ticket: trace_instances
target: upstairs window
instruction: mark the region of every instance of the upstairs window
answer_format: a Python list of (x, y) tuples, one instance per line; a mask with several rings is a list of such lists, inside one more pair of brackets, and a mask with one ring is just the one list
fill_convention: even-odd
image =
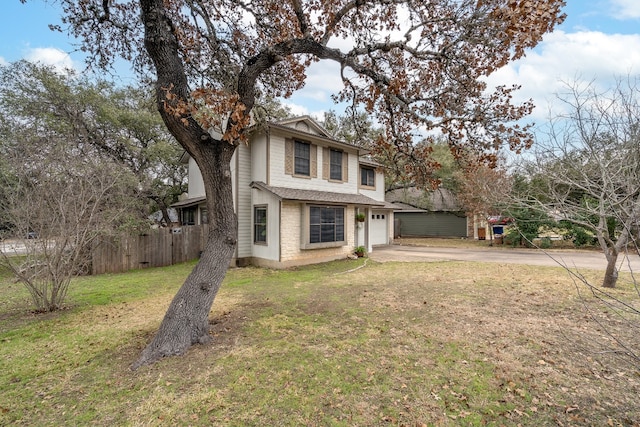
[(361, 171), (361, 180), (360, 182), (361, 186), (375, 187), (375, 172), (374, 168), (362, 167), (360, 171)]
[(342, 151), (334, 150), (330, 150), (330, 180), (342, 180), (343, 159), (343, 155)]
[(348, 153), (341, 150), (329, 147), (323, 147), (322, 162), (322, 179), (334, 182), (348, 182)]
[(317, 145), (289, 138), (285, 138), (285, 143), (284, 170), (285, 174), (296, 177), (307, 178), (317, 178)]
[(310, 176), (310, 145), (311, 144), (299, 141), (295, 141), (294, 150), (295, 150), (294, 159), (294, 174), (299, 175)]

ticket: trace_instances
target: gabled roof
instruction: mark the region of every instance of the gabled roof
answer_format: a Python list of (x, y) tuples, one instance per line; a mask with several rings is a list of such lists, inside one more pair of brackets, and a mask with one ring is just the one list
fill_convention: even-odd
[[(305, 115), (272, 122), (267, 122), (261, 125), (255, 125), (251, 131), (261, 130), (276, 129), (298, 137), (323, 141), (328, 145), (347, 148), (357, 151), (359, 156), (363, 154), (368, 154), (370, 150), (345, 142), (333, 138), (319, 123), (309, 116)], [(184, 164), (188, 163), (189, 155), (185, 150), (180, 157), (180, 162)], [(297, 125), (304, 124), (304, 126)], [(379, 166), (377, 163), (375, 166)]]
[(292, 136), (317, 142), (323, 141), (326, 145), (347, 148), (357, 151), (359, 155), (368, 154), (370, 150), (342, 141), (336, 139), (332, 136), (319, 124), (314, 120), (308, 116), (302, 116), (274, 122), (266, 122), (262, 128), (272, 130), (279, 130)]
[(271, 193), (281, 200), (292, 200), (308, 202), (313, 202), (335, 204), (363, 205), (367, 206), (384, 207), (389, 207), (384, 201), (378, 201), (360, 194), (339, 193), (323, 191), (297, 189), (282, 187), (274, 187), (258, 181), (254, 181), (249, 185), (254, 188)]
[[(307, 115), (305, 115), (272, 122), (269, 122), (269, 126), (270, 125), (284, 126), (288, 128), (293, 128), (307, 133), (316, 134), (322, 136), (326, 138), (332, 138), (332, 137), (325, 128), (312, 118)], [(313, 130), (316, 132), (309, 132)]]

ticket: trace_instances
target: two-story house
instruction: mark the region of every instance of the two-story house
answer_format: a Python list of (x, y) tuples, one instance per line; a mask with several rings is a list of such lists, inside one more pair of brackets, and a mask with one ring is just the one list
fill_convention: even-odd
[[(355, 247), (364, 246), (369, 253), (378, 245), (390, 244), (393, 234), (393, 205), (385, 202), (384, 174), (379, 165), (365, 159), (366, 150), (334, 139), (316, 122), (307, 116), (267, 124), (253, 132), (248, 143), (237, 148), (231, 163), (234, 202), (238, 221), (238, 242), (234, 262), (238, 265), (256, 265), (279, 268), (339, 259), (353, 253)], [(184, 160), (189, 162), (188, 198), (174, 205), (180, 211), (182, 224), (207, 224), (207, 216), (202, 176), (194, 160), (185, 154)], [(364, 222), (357, 221), (358, 214), (364, 214)]]

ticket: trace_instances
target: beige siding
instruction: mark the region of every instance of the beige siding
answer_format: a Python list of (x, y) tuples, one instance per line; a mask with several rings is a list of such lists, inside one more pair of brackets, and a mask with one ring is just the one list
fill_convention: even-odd
[(261, 134), (255, 138), (250, 142), (251, 160), (251, 181), (260, 181), (268, 184), (267, 173), (269, 163), (268, 148), (269, 142), (267, 136)]
[(238, 223), (238, 239), (237, 254), (238, 258), (251, 257), (251, 246), (252, 238), (251, 233), (252, 227), (251, 218), (252, 214), (251, 191), (250, 185), (251, 179), (251, 150), (245, 145), (240, 145), (237, 149), (235, 154), (237, 162), (233, 162), (236, 166), (236, 172), (233, 176), (238, 180), (234, 184), (236, 208)]
[[(284, 137), (272, 134), (270, 138), (269, 151), (270, 162), (269, 175), (269, 180), (272, 186), (282, 186), (282, 182), (288, 182), (290, 178), (285, 169), (285, 148)], [(291, 167), (290, 173), (293, 173), (293, 165), (291, 162), (290, 169)]]
[(378, 171), (376, 171), (376, 197), (371, 197), (375, 199), (383, 201), (385, 200), (385, 187), (384, 174)]
[[(381, 201), (385, 201), (385, 192), (384, 173), (376, 171), (375, 176), (375, 189), (370, 189), (366, 187), (360, 187), (359, 193), (375, 200)], [(360, 179), (360, 172), (358, 169), (358, 183)]]
[[(252, 247), (252, 256), (254, 260), (259, 259), (274, 262), (278, 262), (280, 257), (280, 201), (269, 193), (263, 192), (256, 189), (252, 189), (252, 200), (253, 204), (251, 208), (250, 240)], [(267, 206), (267, 244), (253, 244), (253, 206)]]
[(200, 170), (198, 166), (193, 158), (189, 157), (188, 176), (188, 194), (189, 198), (193, 198), (205, 196), (205, 192), (203, 180)]
[(323, 169), (324, 157), (324, 146), (317, 146), (315, 157), (317, 165), (311, 167), (319, 170), (312, 170), (312, 177), (298, 177), (287, 174), (286, 165), (291, 165), (291, 162), (286, 162), (285, 143), (285, 137), (274, 132), (271, 136), (269, 159), (270, 157), (269, 180), (270, 185), (278, 187), (283, 187), (356, 194), (358, 192), (357, 179), (358, 174), (357, 172), (358, 164), (356, 151), (347, 153), (346, 160), (346, 165), (345, 176), (348, 180), (344, 182), (333, 182), (323, 179), (324, 172), (319, 169)]

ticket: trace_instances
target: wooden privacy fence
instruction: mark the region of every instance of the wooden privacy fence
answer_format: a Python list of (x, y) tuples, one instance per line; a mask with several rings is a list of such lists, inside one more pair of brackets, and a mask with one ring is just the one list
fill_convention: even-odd
[(103, 239), (95, 244), (92, 251), (92, 263), (91, 274), (96, 274), (124, 272), (135, 269), (166, 266), (195, 259), (199, 256), (204, 247), (206, 236), (206, 226), (197, 225), (168, 229), (156, 229), (137, 235), (124, 235), (114, 238)]

